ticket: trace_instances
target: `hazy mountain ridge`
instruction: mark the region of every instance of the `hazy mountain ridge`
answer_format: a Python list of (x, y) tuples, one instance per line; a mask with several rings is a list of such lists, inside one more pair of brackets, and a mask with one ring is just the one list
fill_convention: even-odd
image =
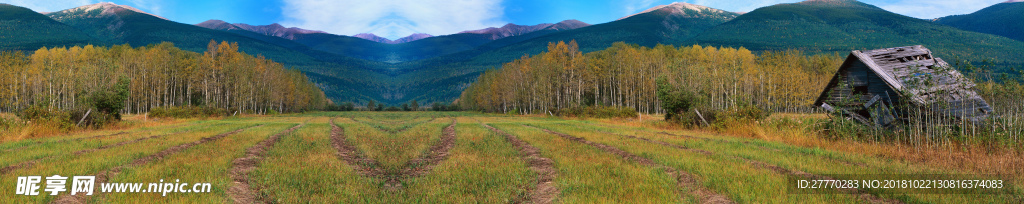
[(436, 37), (434, 36), (429, 34), (423, 33), (415, 33), (406, 37), (400, 38), (391, 42), (393, 42), (393, 44), (398, 44), (411, 42), (428, 38), (432, 37)]
[(572, 19), (569, 20), (565, 20), (544, 28), (544, 30), (549, 30), (560, 31), (576, 29), (592, 25), (578, 20)]
[(534, 25), (518, 25), (511, 23), (509, 23), (499, 28), (491, 27), (483, 29), (477, 30), (473, 30), (458, 32), (461, 33), (466, 33), (483, 34), (490, 35), (490, 40), (495, 40), (507, 37), (520, 35), (544, 29), (555, 24), (546, 23)]
[(323, 33), (327, 32), (313, 30), (309, 30), (293, 27), (287, 28), (279, 24), (275, 23), (268, 25), (257, 26), (241, 23), (230, 24), (220, 20), (209, 20), (195, 25), (198, 26), (218, 30), (244, 30), (265, 35), (279, 37), (291, 40), (295, 40), (295, 35), (300, 34)]
[(389, 39), (382, 37), (376, 35), (371, 33), (361, 33), (359, 34), (354, 35), (351, 37), (355, 37), (372, 41), (380, 43), (390, 43), (394, 42)]

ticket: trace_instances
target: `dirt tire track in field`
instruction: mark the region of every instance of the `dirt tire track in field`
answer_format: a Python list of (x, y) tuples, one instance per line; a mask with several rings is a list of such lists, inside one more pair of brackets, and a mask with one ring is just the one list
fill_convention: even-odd
[(257, 192), (252, 187), (249, 177), (249, 173), (254, 170), (269, 150), (280, 140), (282, 136), (289, 134), (304, 126), (306, 122), (300, 124), (278, 133), (260, 142), (247, 149), (244, 157), (238, 158), (232, 161), (232, 166), (229, 171), (229, 175), (234, 182), (233, 184), (226, 192), (234, 203), (269, 203), (270, 201), (264, 196), (257, 196)]
[[(585, 139), (554, 131), (538, 127), (523, 125), (542, 130), (548, 133), (556, 135), (575, 142), (586, 144), (606, 152), (614, 154), (628, 160), (642, 164), (666, 170), (667, 173), (675, 178), (677, 182), (677, 186), (678, 190), (690, 189), (688, 193), (700, 199), (701, 203), (734, 203), (732, 200), (725, 196), (708, 189), (701, 186), (699, 181), (696, 176), (669, 166), (659, 164), (651, 160), (625, 151), (611, 146), (589, 141)], [(684, 197), (684, 195), (679, 196)]]
[(439, 142), (430, 147), (428, 152), (420, 157), (410, 160), (406, 166), (400, 173), (404, 176), (411, 176), (418, 177), (427, 174), (431, 169), (442, 161), (446, 159), (450, 151), (455, 146), (456, 136), (455, 126), (457, 123), (453, 117), (451, 124), (442, 129), (442, 135)]
[[(818, 179), (833, 180), (834, 178), (805, 172), (797, 170), (793, 170), (766, 163), (736, 156), (726, 155), (722, 155), (724, 156), (744, 161), (752, 166), (773, 171), (780, 174), (801, 177), (807, 179)], [(639, 140), (664, 146), (678, 149), (697, 153), (709, 156), (716, 153), (704, 150), (690, 148), (683, 146), (669, 143), (662, 141), (648, 139), (630, 135), (620, 134), (600, 131), (596, 131), (603, 133), (633, 139)], [(869, 203), (903, 203), (896, 200), (882, 198), (866, 192), (850, 189), (842, 189), (837, 191), (854, 194), (857, 194), (860, 199)]]
[(530, 192), (526, 200), (530, 203), (541, 204), (553, 203), (559, 196), (560, 192), (554, 182), (554, 178), (558, 177), (558, 173), (554, 166), (552, 159), (541, 156), (539, 149), (522, 140), (515, 136), (481, 122), (482, 125), (501, 135), (519, 151), (520, 155), (527, 163), (530, 169), (538, 175), (537, 183), (531, 188), (527, 190)]
[(335, 118), (331, 118), (330, 122), (332, 129), (330, 134), (330, 138), (332, 145), (337, 151), (337, 156), (348, 164), (358, 173), (363, 176), (374, 177), (381, 177), (385, 174), (377, 161), (366, 157), (359, 152), (358, 149), (348, 142), (344, 133), (344, 129), (334, 123)]
[[(167, 148), (159, 152), (140, 158), (134, 160), (128, 164), (112, 168), (95, 174), (94, 195), (102, 196), (102, 192), (99, 191), (100, 183), (107, 183), (110, 178), (115, 176), (127, 168), (146, 164), (153, 161), (162, 159), (168, 156), (185, 150), (195, 146), (209, 142), (218, 140), (231, 135), (239, 133), (245, 130), (262, 126), (264, 125), (259, 125), (251, 127), (241, 128), (233, 131), (199, 139), (199, 140)], [(57, 204), (72, 203), (77, 204), (86, 203), (87, 197), (83, 192), (79, 194), (75, 195), (66, 194), (59, 197), (52, 202)]]
[[(169, 133), (170, 134), (157, 135), (130, 140), (108, 145), (105, 145), (97, 148), (81, 150), (72, 153), (71, 156), (76, 156), (87, 153), (124, 145), (136, 143), (150, 139), (159, 138), (167, 136), (176, 134), (180, 134), (189, 131), (183, 131), (185, 132)], [(27, 168), (33, 166), (40, 161), (58, 156), (56, 155), (48, 156), (32, 160), (23, 162), (5, 167), (0, 169), (0, 174), (5, 174), (18, 169)]]
[(456, 133), (455, 126), (458, 122), (453, 117), (450, 125), (442, 129), (442, 135), (439, 142), (436, 143), (429, 148), (428, 152), (418, 158), (413, 159), (409, 161), (399, 171), (390, 173), (385, 183), (384, 189), (392, 192), (402, 189), (401, 181), (407, 178), (423, 176), (427, 174), (437, 165), (448, 157), (450, 150), (454, 147), (456, 140)]

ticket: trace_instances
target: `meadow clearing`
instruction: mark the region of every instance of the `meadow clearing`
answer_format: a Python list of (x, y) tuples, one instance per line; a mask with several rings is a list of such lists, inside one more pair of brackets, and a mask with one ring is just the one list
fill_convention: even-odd
[[(271, 116), (136, 122), (134, 126), (0, 142), (0, 199), (7, 203), (445, 203), (1024, 203), (1024, 190), (1015, 184), (1024, 180), (1019, 170), (1007, 170), (997, 176), (979, 166), (958, 166), (858, 150), (875, 145), (846, 142), (814, 142), (782, 138), (741, 137), (672, 128), (655, 119), (612, 119), (575, 119), (452, 112), (321, 112)], [(791, 179), (846, 179), (842, 175), (910, 175), (983, 175), (1006, 180), (1005, 188), (985, 193), (911, 193), (890, 189), (817, 190), (810, 193), (793, 193)], [(66, 191), (52, 196), (41, 187), (39, 195), (15, 195), (19, 176), (97, 176), (94, 195), (71, 195)], [(210, 192), (134, 192), (100, 192), (101, 183), (210, 183)]]

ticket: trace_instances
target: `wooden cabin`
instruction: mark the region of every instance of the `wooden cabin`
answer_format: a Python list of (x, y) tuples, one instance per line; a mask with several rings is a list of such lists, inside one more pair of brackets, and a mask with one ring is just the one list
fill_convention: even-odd
[(830, 112), (837, 112), (847, 118), (878, 128), (888, 128), (916, 117), (921, 113), (938, 114), (945, 118), (963, 119), (977, 122), (985, 119), (992, 111), (991, 106), (973, 90), (974, 84), (944, 61), (933, 56), (930, 50), (920, 45), (912, 46), (860, 51), (852, 51), (814, 104)]

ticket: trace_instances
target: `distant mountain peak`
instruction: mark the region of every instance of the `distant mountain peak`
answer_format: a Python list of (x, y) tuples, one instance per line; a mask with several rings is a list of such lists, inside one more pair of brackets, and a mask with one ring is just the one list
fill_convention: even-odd
[(362, 33), (354, 35), (352, 37), (362, 38), (363, 39), (372, 41), (380, 43), (386, 43), (391, 44), (392, 42), (391, 40), (383, 37), (381, 37), (371, 33)]
[(856, 0), (807, 0), (797, 3), (798, 4), (808, 5), (827, 6), (855, 7), (876, 8), (876, 7), (871, 5), (860, 2)]
[(396, 40), (392, 41), (392, 44), (397, 44), (410, 42), (420, 40), (426, 38), (434, 37), (435, 36), (429, 34), (423, 33), (415, 33), (406, 37), (400, 38)]
[(1002, 3), (1013, 3), (1024, 2), (1024, 0), (1009, 0), (1007, 1)]
[(107, 16), (114, 15), (118, 12), (123, 11), (129, 11), (137, 13), (144, 14), (156, 17), (162, 19), (167, 20), (166, 18), (148, 13), (136, 8), (130, 6), (124, 5), (119, 5), (109, 2), (102, 2), (94, 4), (82, 6), (70, 9), (63, 11), (74, 12), (79, 12), (77, 11), (87, 12), (92, 11), (97, 9), (101, 9), (101, 16)]
[(236, 23), (232, 24), (216, 19), (203, 22), (195, 25), (202, 27), (217, 30), (244, 30), (270, 36), (280, 37), (287, 39), (294, 40), (296, 34), (326, 33), (326, 32), (314, 30), (309, 30), (293, 27), (287, 28), (277, 23), (261, 26), (257, 26), (241, 23)]
[(676, 2), (671, 4), (665, 5), (661, 5), (650, 8), (641, 12), (623, 17), (617, 20), (625, 19), (637, 15), (661, 10), (670, 12), (672, 15), (676, 15), (695, 18), (699, 17), (703, 17), (709, 15), (714, 15), (732, 13), (727, 11), (722, 10), (700, 5), (693, 4), (682, 2)]
[(224, 21), (220, 20), (212, 19), (213, 20), (208, 20), (198, 24), (195, 25), (197, 26), (216, 30), (238, 30), (242, 29), (238, 27)]
[(568, 20), (565, 20), (555, 24), (543, 29), (548, 30), (555, 30), (560, 31), (565, 30), (569, 30), (590, 26), (590, 24), (578, 20), (572, 19)]
[(495, 40), (508, 37), (521, 35), (545, 29), (556, 24), (545, 23), (529, 26), (531, 25), (520, 25), (509, 23), (499, 28), (491, 27), (485, 29), (464, 31), (458, 33), (466, 33), (481, 34), (490, 35), (489, 39)]
[(351, 36), (380, 43), (393, 44), (398, 44), (410, 42), (426, 38), (433, 37), (435, 36), (429, 34), (423, 33), (415, 33), (405, 37), (396, 40), (392, 40), (382, 37), (376, 35), (371, 33), (362, 33)]

